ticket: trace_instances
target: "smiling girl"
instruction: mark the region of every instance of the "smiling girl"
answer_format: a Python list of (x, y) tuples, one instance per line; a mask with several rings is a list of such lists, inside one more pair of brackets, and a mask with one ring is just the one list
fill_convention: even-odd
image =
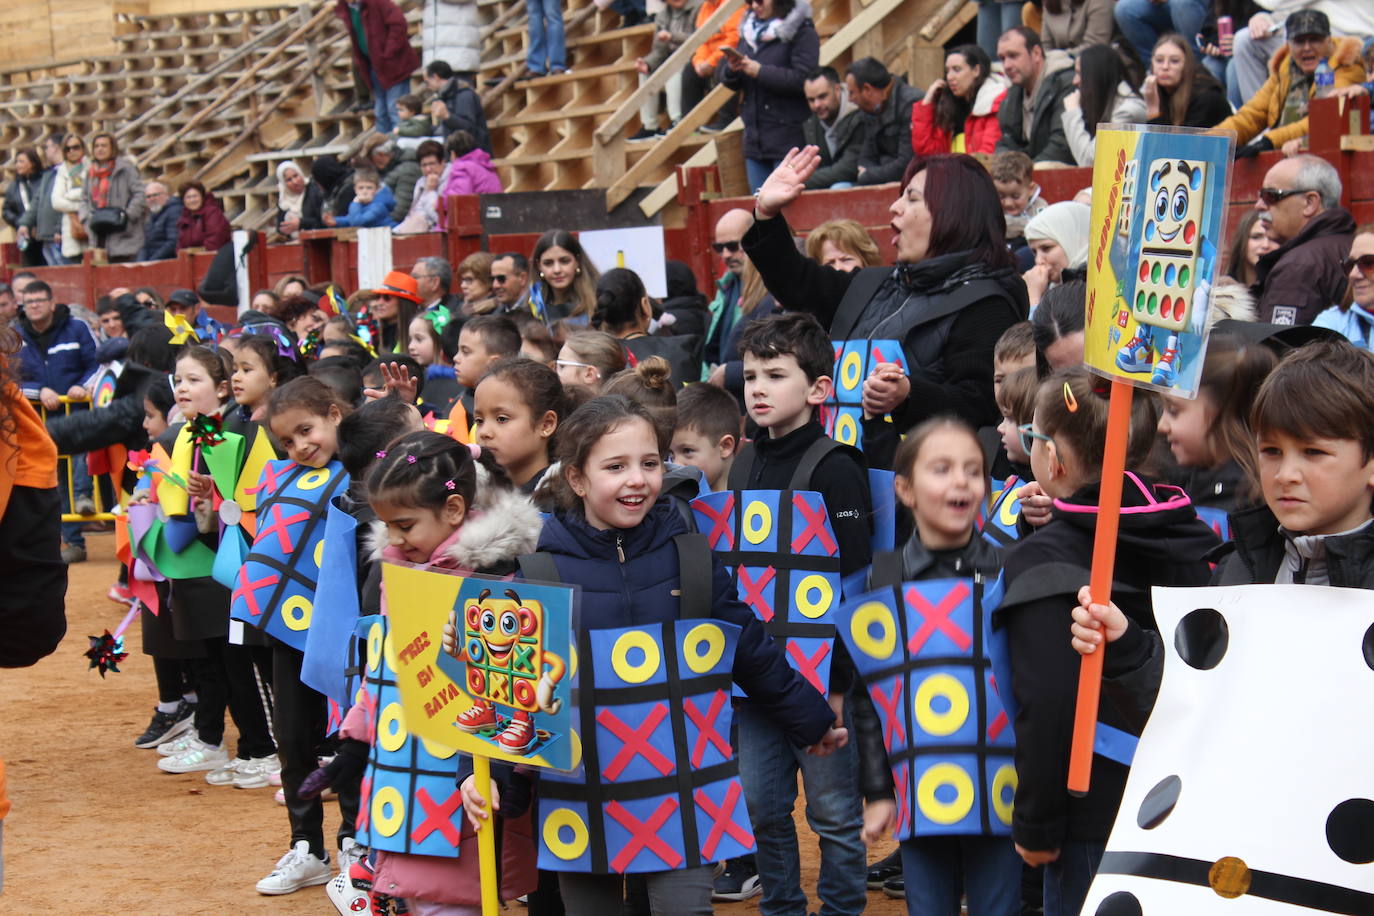
[(585, 253), (577, 238), (565, 230), (550, 230), (542, 235), (536, 243), (532, 258), (539, 278), (532, 289), (532, 298), (544, 308), (547, 324), (569, 318), (569, 324), (584, 328), (596, 304), (596, 289), (600, 274)]

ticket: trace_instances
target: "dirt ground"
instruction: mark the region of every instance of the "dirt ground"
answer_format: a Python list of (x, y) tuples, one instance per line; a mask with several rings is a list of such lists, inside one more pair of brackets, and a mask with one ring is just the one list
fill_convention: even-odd
[[(191, 916), (226, 913), (335, 914), (321, 886), (282, 897), (262, 897), (253, 888), (286, 849), (289, 837), (285, 810), (273, 802), (271, 789), (249, 790), (208, 786), (200, 773), (173, 775), (157, 770), (155, 751), (134, 749), (132, 741), (146, 726), (157, 698), (151, 663), (141, 652), (136, 623), (125, 637), (130, 656), (120, 672), (101, 679), (84, 658), (88, 636), (116, 627), (126, 610), (104, 596), (117, 575), (112, 535), (87, 535), (90, 561), (72, 567), (67, 601), (68, 635), (56, 653), (32, 668), (0, 672), (0, 756), (6, 760), (13, 810), (4, 823), (5, 884), (0, 914), (135, 912), (145, 916)], [(803, 823), (803, 884), (814, 890), (818, 854)], [(881, 916), (904, 914), (904, 903), (870, 891), (868, 912)], [(723, 905), (717, 911), (734, 916), (757, 913), (757, 897), (747, 903)], [(337, 828), (337, 808), (327, 807), (325, 837)], [(888, 844), (872, 853), (875, 858), (893, 848)], [(518, 903), (508, 912), (521, 916)]]

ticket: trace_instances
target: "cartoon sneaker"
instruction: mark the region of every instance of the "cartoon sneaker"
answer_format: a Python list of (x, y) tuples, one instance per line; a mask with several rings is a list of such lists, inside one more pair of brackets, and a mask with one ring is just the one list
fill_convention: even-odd
[(535, 744), (536, 734), (532, 721), (522, 716), (514, 717), (504, 731), (499, 735), (497, 742), (501, 749), (511, 754), (524, 754)]
[(1126, 372), (1142, 372), (1151, 370), (1151, 349), (1148, 342), (1144, 340), (1139, 336), (1133, 336), (1117, 354), (1116, 361), (1118, 368)]
[(496, 727), (499, 723), (499, 718), (492, 706), (484, 702), (475, 702), (471, 707), (459, 716), (456, 721), (456, 726), (467, 733), (476, 734), (483, 730)]
[(1162, 386), (1172, 386), (1176, 378), (1176, 372), (1177, 350), (1173, 348), (1168, 348), (1164, 352), (1155, 366), (1151, 379), (1152, 384)]

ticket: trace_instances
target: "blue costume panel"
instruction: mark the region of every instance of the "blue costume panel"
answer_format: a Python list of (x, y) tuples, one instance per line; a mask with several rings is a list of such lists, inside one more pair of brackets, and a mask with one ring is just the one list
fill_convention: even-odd
[(587, 631), (579, 635), (578, 670), (581, 766), (570, 774), (549, 770), (541, 774), (539, 814), (540, 869), (597, 874), (652, 872), (694, 867), (753, 852), (754, 841), (729, 739), (732, 717), (729, 688), (739, 627), (713, 620), (682, 620), (631, 628)]
[(871, 592), (845, 604), (838, 613), (839, 630), (878, 712), (894, 781), (897, 805), (895, 836), (900, 840), (939, 835), (1009, 835), (1016, 782), (1013, 760), (1014, 729), (999, 694), (989, 654), (991, 612), (1001, 600), (1000, 580), (987, 587), (981, 577), (908, 582)]
[(784, 643), (788, 662), (822, 694), (828, 694), (835, 630), (835, 613), (842, 596), (839, 549), (822, 496), (813, 491), (737, 490), (709, 494), (692, 502), (699, 530), (707, 535), (709, 545), (731, 571), (741, 600), (749, 606), (775, 638)]
[(989, 491), (991, 495), (985, 514), (978, 520), (982, 538), (997, 546), (1004, 548), (1021, 538), (1018, 526), (1021, 515), (1020, 488), (1030, 482), (1013, 474), (1004, 481), (990, 480)]
[(846, 445), (862, 449), (862, 390), (864, 381), (879, 363), (896, 363), (907, 373), (906, 359), (900, 342), (890, 339), (834, 341), (835, 357), (833, 376), (834, 387), (832, 396), (820, 408), (820, 418), (827, 435)]
[(357, 580), (357, 520), (338, 506), (336, 498), (328, 506), (324, 531), (324, 549), (316, 586), (311, 626), (307, 629), (301, 680), (340, 707), (347, 709), (351, 701), (345, 675), (360, 610), (360, 584)]

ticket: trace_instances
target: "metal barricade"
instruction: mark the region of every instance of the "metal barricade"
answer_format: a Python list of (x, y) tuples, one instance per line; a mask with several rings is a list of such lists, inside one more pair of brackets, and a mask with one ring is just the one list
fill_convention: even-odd
[[(122, 446), (115, 446), (104, 451), (117, 453), (117, 462), (112, 458), (106, 471), (101, 473), (91, 473), (92, 485), (91, 501), (95, 512), (83, 513), (78, 512), (73, 461), (73, 456), (61, 454), (57, 457), (59, 478), (66, 481), (66, 504), (60, 520), (64, 522), (114, 521), (116, 517), (113, 509), (122, 506), (126, 501), (120, 482), (126, 457)], [(85, 406), (89, 409), (102, 409), (103, 405), (94, 406), (90, 397), (75, 398), (59, 396), (61, 415), (70, 416), (74, 406)], [(49, 413), (45, 406), (38, 400), (31, 401), (46, 426)], [(76, 460), (88, 461), (86, 454), (75, 456)]]

